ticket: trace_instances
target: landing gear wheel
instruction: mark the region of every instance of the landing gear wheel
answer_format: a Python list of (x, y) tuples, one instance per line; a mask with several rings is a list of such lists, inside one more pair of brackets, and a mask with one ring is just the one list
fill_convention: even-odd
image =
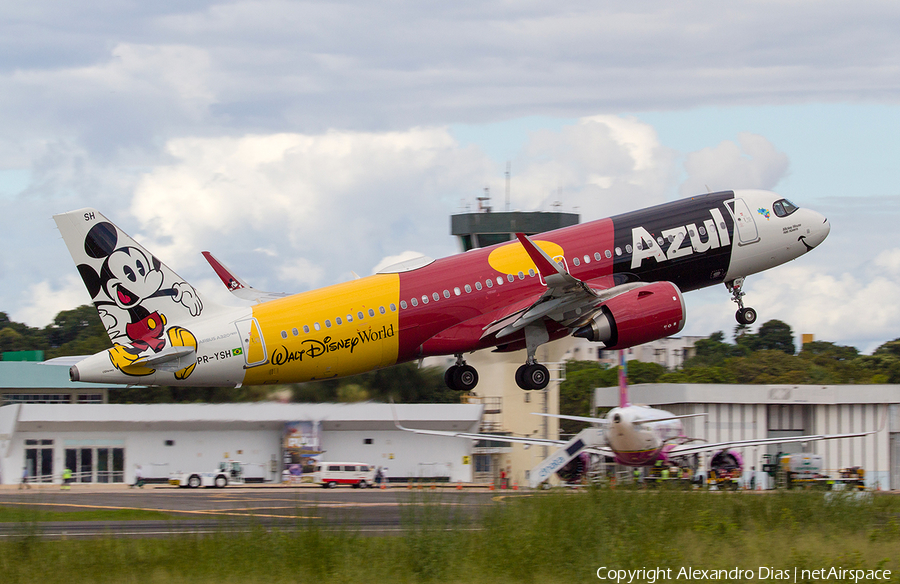
[(444, 380), (448, 388), (458, 391), (470, 391), (475, 388), (479, 379), (477, 371), (474, 367), (467, 365), (453, 365), (445, 371)]
[(454, 389), (461, 391), (470, 391), (475, 388), (479, 380), (477, 372), (474, 367), (467, 365), (456, 366), (453, 375)]
[(527, 390), (541, 390), (547, 387), (549, 380), (549, 371), (545, 366), (537, 363), (523, 365), (516, 371), (516, 381), (520, 388)]
[(744, 325), (752, 325), (757, 319), (757, 315), (756, 311), (752, 308), (748, 307), (744, 308), (742, 307), (736, 312), (735, 317), (738, 323)]
[(541, 390), (547, 387), (550, 378), (548, 369), (543, 365), (536, 363), (529, 366), (525, 373), (525, 378), (531, 387), (537, 390)]

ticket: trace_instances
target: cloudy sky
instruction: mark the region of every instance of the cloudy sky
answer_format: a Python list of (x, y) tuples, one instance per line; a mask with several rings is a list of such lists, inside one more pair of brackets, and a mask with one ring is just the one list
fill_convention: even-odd
[[(214, 300), (233, 303), (199, 253), (209, 249), (257, 288), (293, 292), (338, 282), (408, 254), (447, 255), (457, 250), (449, 231), (449, 215), (470, 208), (486, 186), (503, 208), (507, 162), (512, 170), (510, 206), (515, 210), (575, 210), (586, 221), (708, 190), (768, 188), (830, 217), (832, 234), (819, 249), (789, 265), (747, 279), (748, 304), (759, 310), (760, 322), (779, 317), (799, 332), (869, 351), (900, 334), (900, 179), (900, 4), (893, 1), (626, 2), (394, 1), (345, 2), (37, 0), (0, 6), (0, 211), (3, 217), (0, 310), (33, 326), (46, 326), (57, 312), (89, 301), (50, 216), (86, 206), (96, 207)], [(734, 306), (723, 286), (689, 294), (687, 334), (732, 333)]]

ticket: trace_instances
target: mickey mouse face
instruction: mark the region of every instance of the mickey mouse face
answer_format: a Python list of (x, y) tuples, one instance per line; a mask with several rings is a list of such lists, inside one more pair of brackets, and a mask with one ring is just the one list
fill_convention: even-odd
[(113, 251), (104, 263), (102, 270), (102, 278), (107, 295), (119, 306), (124, 309), (128, 309), (137, 305), (155, 293), (162, 287), (163, 275), (156, 265), (141, 250), (131, 247), (125, 247)]

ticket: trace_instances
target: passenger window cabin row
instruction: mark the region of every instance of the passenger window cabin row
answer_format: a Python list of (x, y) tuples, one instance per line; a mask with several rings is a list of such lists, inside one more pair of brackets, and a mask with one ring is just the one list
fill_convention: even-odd
[[(461, 296), (464, 292), (468, 294), (473, 292), (473, 285), (465, 284), (462, 289), (454, 286), (452, 292), (448, 289), (443, 290), (442, 293), (434, 292), (429, 296), (423, 294), (420, 298), (412, 297), (408, 303), (405, 299), (400, 301), (400, 309), (405, 310), (411, 307), (418, 307), (420, 302), (424, 305), (432, 301), (440, 301), (442, 295), (444, 299), (449, 299), (453, 296)], [(504, 279), (502, 276), (474, 282), (474, 291), (482, 291), (485, 287), (489, 289), (504, 284)], [(345, 319), (336, 316), (333, 324), (330, 318), (324, 320), (324, 328), (329, 329), (333, 326), (339, 326), (345, 323), (352, 323), (355, 317), (351, 314), (347, 314)], [(529, 269), (527, 274), (521, 271), (516, 274), (508, 274), (506, 280), (512, 284), (516, 279), (523, 280), (527, 277), (533, 277), (537, 275), (534, 269)], [(303, 325), (302, 329), (304, 334), (309, 334), (313, 331), (321, 331), (323, 327), (319, 322), (315, 322), (311, 325)], [(575, 266), (580, 266), (582, 261), (586, 264), (591, 263), (591, 256), (585, 254), (582, 259), (575, 257), (572, 261)], [(365, 317), (364, 311), (358, 311), (355, 318), (359, 321), (363, 321)], [(300, 336), (300, 331), (294, 327), (289, 333), (295, 337)], [(595, 252), (592, 257), (596, 261), (601, 261), (602, 257), (599, 252)], [(369, 317), (376, 317), (375, 309), (369, 308), (367, 312)], [(380, 306), (377, 311), (382, 315), (386, 314), (387, 310), (384, 306)], [(282, 339), (286, 339), (290, 336), (287, 330), (281, 332)], [(388, 306), (391, 312), (396, 312), (397, 306), (392, 303)], [(606, 250), (604, 255), (608, 259), (612, 258), (611, 250)], [(616, 255), (621, 255), (621, 249), (616, 248)]]

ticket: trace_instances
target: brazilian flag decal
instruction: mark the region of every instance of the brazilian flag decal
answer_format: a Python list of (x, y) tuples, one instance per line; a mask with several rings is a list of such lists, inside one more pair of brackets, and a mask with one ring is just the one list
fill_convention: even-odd
[(243, 354), (243, 349), (241, 348), (234, 348), (232, 352), (233, 356), (238, 356)]

